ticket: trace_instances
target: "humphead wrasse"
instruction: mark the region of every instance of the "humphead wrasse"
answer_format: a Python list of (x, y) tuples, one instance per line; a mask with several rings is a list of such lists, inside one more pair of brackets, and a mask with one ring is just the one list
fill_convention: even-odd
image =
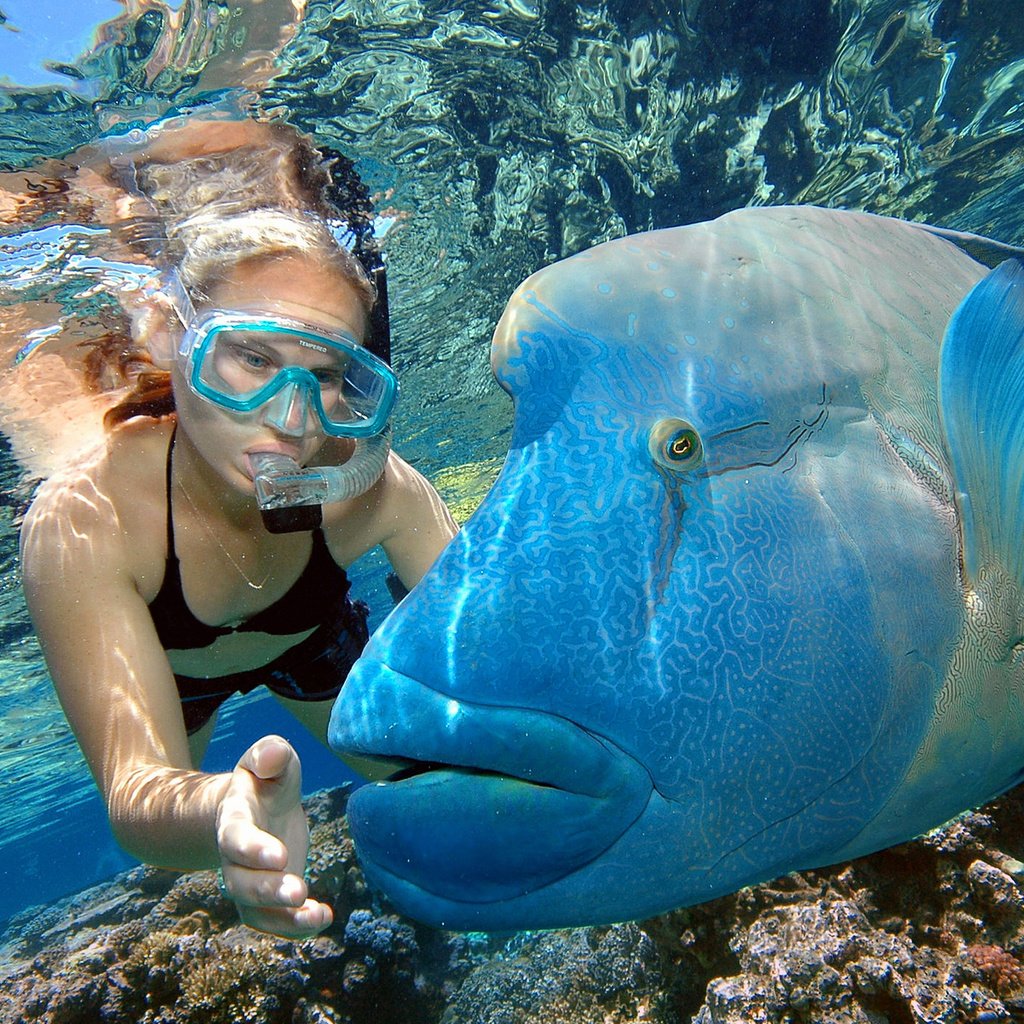
[(348, 807), (352, 831), (369, 878), (409, 915), (446, 927), (493, 930), (565, 926), (635, 918), (702, 901), (787, 871), (835, 863), (915, 836), (1014, 785), (1024, 770), (1024, 267), (999, 243), (873, 216), (811, 208), (766, 208), (609, 242), (538, 272), (515, 292), (494, 334), (492, 369), (515, 403), (514, 437), (503, 470), (484, 502), (433, 569), (376, 634), (335, 705), (330, 738), (341, 749), (409, 762), (393, 780), (360, 788)]

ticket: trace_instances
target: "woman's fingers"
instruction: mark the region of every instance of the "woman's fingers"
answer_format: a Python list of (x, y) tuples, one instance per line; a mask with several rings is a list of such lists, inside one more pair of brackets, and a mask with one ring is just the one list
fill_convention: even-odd
[(284, 781), (294, 770), (294, 778), (289, 780), (296, 786), (300, 783), (298, 757), (289, 743), (281, 737), (274, 735), (268, 735), (255, 742), (240, 758), (237, 767), (245, 767), (260, 779)]
[(299, 759), (293, 748), (281, 737), (272, 735), (261, 738), (244, 753), (236, 766), (235, 775), (242, 769), (251, 775), (253, 782), (252, 791), (268, 816), (289, 811), (301, 801), (301, 769)]
[(281, 839), (257, 825), (248, 799), (232, 799), (230, 790), (222, 802), (217, 831), (218, 848), (225, 862), (255, 869), (284, 871), (289, 865), (289, 850)]
[(308, 829), (301, 801), (301, 774), (298, 757), (288, 743), (279, 737), (269, 736), (255, 743), (240, 759), (218, 810), (217, 839), (222, 859), (221, 875), (226, 892), (238, 907), (242, 921), (255, 928), (292, 938), (313, 936), (329, 926), (334, 917), (329, 906), (308, 898), (308, 891), (302, 875), (308, 844)]
[(333, 912), (329, 906), (308, 897), (305, 881), (294, 874), (255, 870), (231, 864), (221, 869), (226, 891), (236, 904), (242, 922), (253, 928), (290, 938), (303, 938), (315, 935), (327, 928), (333, 922)]
[(306, 900), (301, 907), (289, 910), (279, 909), (240, 909), (240, 915), (243, 922), (252, 928), (289, 938), (299, 939), (312, 937), (330, 926), (333, 920), (333, 913), (329, 906), (313, 900)]
[(239, 760), (218, 810), (216, 837), (223, 857), (249, 867), (284, 869), (289, 866), (295, 874), (303, 872), (308, 843), (308, 830), (301, 802), (301, 771), (297, 755), (286, 741), (277, 736), (267, 736), (253, 744)]
[(294, 908), (301, 907), (307, 898), (308, 891), (304, 880), (296, 875), (284, 872), (253, 869), (234, 863), (225, 862), (220, 871), (224, 888), (232, 900), (241, 907)]

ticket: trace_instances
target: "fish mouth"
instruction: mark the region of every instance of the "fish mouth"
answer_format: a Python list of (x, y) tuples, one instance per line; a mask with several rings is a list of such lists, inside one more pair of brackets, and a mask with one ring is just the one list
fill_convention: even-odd
[(465, 908), (520, 898), (584, 868), (614, 844), (642, 813), (653, 791), (650, 776), (638, 762), (615, 745), (563, 717), (534, 709), (469, 702), (443, 693), (363, 657), (350, 673), (332, 714), (328, 738), (336, 750), (404, 764), (386, 780), (361, 787), (351, 797), (348, 807), (349, 827), (367, 875), (403, 910), (427, 922), (458, 928)]

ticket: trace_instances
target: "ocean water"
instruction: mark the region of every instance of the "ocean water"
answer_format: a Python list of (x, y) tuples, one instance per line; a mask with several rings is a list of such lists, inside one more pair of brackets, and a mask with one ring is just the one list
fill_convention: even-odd
[[(63, 156), (92, 139), (111, 112), (148, 115), (212, 90), (246, 85), (322, 143), (348, 154), (397, 221), (387, 239), (396, 367), (404, 385), (395, 444), (457, 504), (484, 487), (506, 448), (512, 409), (488, 369), (488, 339), (509, 292), (534, 269), (601, 241), (635, 231), (703, 220), (746, 205), (814, 203), (927, 221), (1024, 244), (1024, 22), (1017, 4), (994, 0), (690, 0), (644, 3), (498, 0), (451, 5), (413, 0), (310, 1), (299, 15), (286, 0), (176, 3), (100, 0), (74, 4), (74, 25), (64, 0), (0, 0), (0, 170), (10, 172)], [(16, 522), (33, 486), (7, 448), (0, 453), (0, 918), (91, 884), (130, 863), (113, 842), (89, 775), (53, 694), (19, 589)], [(72, 323), (105, 316), (101, 290), (114, 272), (87, 226), (64, 214), (27, 231), (14, 214), (0, 223), (0, 320), (26, 304)], [(283, 731), (301, 750), (308, 790), (345, 778), (339, 763), (300, 734), (270, 700), (257, 695), (229, 706), (205, 764), (227, 769), (252, 739), (266, 731)], [(387, 609), (382, 559), (370, 558), (352, 576), (378, 623)]]

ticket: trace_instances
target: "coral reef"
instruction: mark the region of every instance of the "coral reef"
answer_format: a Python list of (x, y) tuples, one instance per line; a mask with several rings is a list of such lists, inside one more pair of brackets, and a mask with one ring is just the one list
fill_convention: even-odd
[(0, 941), (0, 1021), (50, 1024), (574, 1024), (997, 1024), (1024, 1019), (1024, 788), (915, 842), (825, 871), (796, 873), (707, 904), (639, 923), (502, 937), (440, 932), (400, 918), (366, 889), (343, 818), (348, 792), (337, 789), (311, 797), (311, 888), (336, 908), (336, 922), (324, 935), (301, 943), (263, 935), (241, 926), (210, 872), (180, 874), (140, 867), (50, 908), (34, 908), (13, 921)]
[(657, 947), (649, 935), (635, 924), (610, 928), (586, 929), (527, 935), (510, 944), (488, 963), (470, 974), (451, 1000), (442, 1017), (442, 1024), (546, 1024), (553, 1021), (598, 1021), (609, 1024), (670, 1020), (666, 983)]

